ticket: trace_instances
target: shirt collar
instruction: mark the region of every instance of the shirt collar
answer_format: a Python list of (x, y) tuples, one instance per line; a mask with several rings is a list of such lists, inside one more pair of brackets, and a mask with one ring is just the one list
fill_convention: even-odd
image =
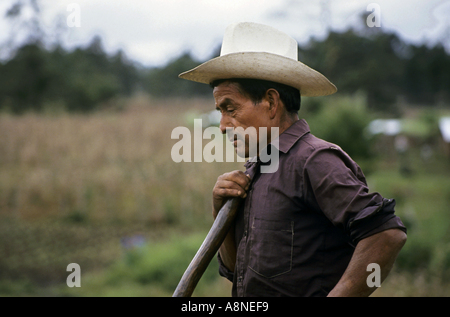
[[(310, 129), (308, 123), (304, 119), (300, 119), (293, 124), (280, 135), (278, 145), (278, 150), (286, 154), (298, 140), (303, 136), (308, 133), (310, 133)], [(258, 157), (252, 157), (243, 165), (249, 170), (256, 163), (261, 163)]]

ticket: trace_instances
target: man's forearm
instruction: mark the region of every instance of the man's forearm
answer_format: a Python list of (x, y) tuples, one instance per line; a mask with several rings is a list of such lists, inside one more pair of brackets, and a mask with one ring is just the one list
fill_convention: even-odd
[(351, 296), (355, 297), (359, 296), (363, 297), (368, 296), (377, 288), (367, 286), (367, 277), (372, 272), (367, 272), (367, 266), (372, 263), (378, 264), (381, 270), (381, 274), (380, 278), (381, 282), (386, 278), (393, 266), (398, 254), (406, 241), (406, 234), (402, 231), (398, 229), (390, 229), (374, 235), (360, 241), (356, 247), (352, 258), (346, 270), (338, 283), (328, 296), (332, 297), (337, 296)]
[(234, 242), (234, 231), (231, 227), (230, 231), (219, 249), (219, 253), (223, 263), (229, 270), (233, 272), (235, 267), (236, 259), (236, 250)]

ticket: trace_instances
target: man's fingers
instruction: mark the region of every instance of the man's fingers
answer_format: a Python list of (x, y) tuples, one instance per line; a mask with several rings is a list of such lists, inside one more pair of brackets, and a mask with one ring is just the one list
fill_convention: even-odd
[(226, 179), (221, 179), (216, 182), (215, 188), (216, 187), (217, 188), (234, 189), (239, 191), (242, 192), (238, 194), (239, 197), (242, 193), (242, 195), (248, 190), (249, 186), (249, 182), (241, 179), (237, 182)]
[(241, 189), (242, 190), (237, 189), (223, 188), (218, 188), (216, 191), (217, 196), (224, 198), (229, 197), (240, 197), (245, 198), (247, 195), (245, 191)]
[(228, 193), (232, 193), (233, 196), (239, 196), (243, 195), (246, 191), (245, 187), (240, 186), (239, 184), (233, 181), (225, 180), (221, 180), (216, 183), (215, 190), (216, 188), (215, 193), (222, 197), (227, 197)]
[(231, 181), (234, 182), (244, 189), (247, 190), (249, 186), (251, 180), (249, 176), (243, 172), (238, 170), (239, 171), (235, 171), (228, 173), (226, 173), (220, 176), (219, 175), (218, 181), (221, 180)]

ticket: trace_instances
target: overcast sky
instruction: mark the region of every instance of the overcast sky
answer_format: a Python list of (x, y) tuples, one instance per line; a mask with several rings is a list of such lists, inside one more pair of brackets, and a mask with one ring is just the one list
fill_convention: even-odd
[[(267, 24), (287, 33), (293, 37), (300, 43), (304, 43), (311, 37), (323, 37), (330, 26), (334, 30), (341, 30), (358, 23), (360, 14), (367, 10), (368, 4), (375, 3), (379, 5), (381, 16), (381, 27), (398, 33), (404, 40), (415, 43), (425, 42), (433, 45), (437, 41), (443, 42), (450, 52), (450, 0), (381, 0), (375, 1), (353, 0), (56, 0), (40, 0), (42, 16), (46, 26), (50, 29), (55, 25), (58, 17), (66, 29), (62, 38), (67, 47), (72, 47), (87, 43), (96, 34), (101, 36), (106, 50), (111, 53), (122, 47), (129, 58), (150, 66), (161, 65), (185, 51), (191, 51), (197, 59), (204, 60), (219, 46), (226, 26), (234, 22), (249, 21)], [(6, 39), (10, 30), (4, 14), (14, 0), (0, 0), (0, 43)], [(67, 10), (70, 3), (79, 4), (81, 27), (67, 27), (67, 18), (72, 12)]]

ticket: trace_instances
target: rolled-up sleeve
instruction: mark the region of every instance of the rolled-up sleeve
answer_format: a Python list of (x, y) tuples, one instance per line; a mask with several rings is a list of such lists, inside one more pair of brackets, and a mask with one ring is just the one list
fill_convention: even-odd
[(329, 146), (331, 147), (314, 151), (306, 161), (304, 173), (306, 191), (326, 217), (337, 227), (344, 231), (350, 238), (355, 246), (360, 240), (385, 230), (397, 228), (407, 232), (399, 217), (395, 215), (395, 200), (383, 198), (378, 192), (370, 193), (364, 175), (358, 165), (343, 151), (339, 147)]
[(217, 258), (219, 265), (219, 272), (220, 276), (224, 277), (233, 283), (234, 273), (231, 271), (224, 265), (219, 253), (217, 253)]

